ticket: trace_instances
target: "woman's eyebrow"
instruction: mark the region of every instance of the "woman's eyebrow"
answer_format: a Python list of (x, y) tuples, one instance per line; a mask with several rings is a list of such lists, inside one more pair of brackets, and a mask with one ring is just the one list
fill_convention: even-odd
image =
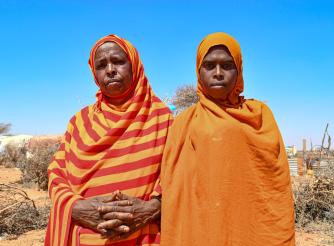
[(103, 62), (103, 61), (107, 59), (104, 57), (102, 57), (100, 58), (95, 59), (95, 63), (94, 61), (95, 64)]
[(102, 53), (97, 53), (95, 56), (95, 61), (97, 61), (101, 60), (106, 59), (106, 55)]
[[(229, 57), (224, 57), (223, 59), (219, 59), (219, 61), (230, 62), (234, 62), (233, 58)], [(205, 62), (216, 62), (216, 59), (214, 58), (206, 58), (203, 60), (203, 64)]]
[[(126, 56), (121, 54), (112, 54), (110, 55), (112, 59), (126, 59)], [(101, 55), (101, 57), (98, 56), (95, 60), (97, 62), (105, 60), (107, 57), (106, 55)]]

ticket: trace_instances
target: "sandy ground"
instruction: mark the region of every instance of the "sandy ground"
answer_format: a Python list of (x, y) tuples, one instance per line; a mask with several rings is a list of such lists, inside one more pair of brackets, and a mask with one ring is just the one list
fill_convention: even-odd
[(18, 238), (14, 240), (6, 240), (0, 241), (0, 245), (3, 246), (43, 246), (44, 244), (44, 242), (45, 230), (36, 230), (25, 233)]
[[(16, 183), (20, 179), (21, 173), (19, 169), (13, 168), (5, 168), (0, 165), (0, 183), (9, 184), (16, 186), (26, 191), (29, 197), (34, 200), (37, 206), (43, 206), (49, 203), (47, 192), (43, 191), (39, 191), (33, 188), (25, 188)], [(45, 230), (35, 230), (26, 233), (13, 240), (4, 240), (0, 238), (0, 246), (42, 246), (44, 241)], [(296, 246), (334, 246), (333, 242), (330, 237), (324, 234), (318, 233), (310, 233), (302, 231), (296, 231)]]
[[(16, 168), (5, 168), (0, 165), (0, 183), (14, 186), (19, 188), (25, 191), (31, 199), (33, 199), (37, 207), (38, 206), (44, 206), (50, 203), (47, 192), (40, 190), (36, 190), (38, 189), (33, 187), (29, 188), (24, 187), (16, 182), (19, 181), (21, 176), (21, 171)], [(22, 235), (15, 239), (9, 240), (3, 240), (0, 236), (0, 246), (40, 246), (44, 245), (45, 230), (34, 230), (26, 233)]]
[(2, 166), (0, 166), (0, 183), (7, 184), (13, 183), (18, 181), (19, 180), (20, 180), (21, 175), (21, 171), (17, 168), (6, 168)]
[(313, 233), (308, 233), (301, 231), (297, 231), (296, 234), (296, 246), (333, 246), (334, 244), (334, 243), (333, 239), (328, 236), (323, 234)]

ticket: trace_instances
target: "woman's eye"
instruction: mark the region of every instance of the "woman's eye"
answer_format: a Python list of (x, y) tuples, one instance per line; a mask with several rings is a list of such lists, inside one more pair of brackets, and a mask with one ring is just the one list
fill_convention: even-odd
[(98, 61), (95, 63), (95, 69), (102, 69), (106, 66), (106, 62), (102, 60)]
[(214, 68), (214, 64), (210, 63), (205, 63), (205, 68), (209, 70), (210, 70)]
[(102, 63), (100, 63), (96, 65), (95, 68), (98, 69), (103, 69), (105, 65)]
[(232, 63), (226, 63), (223, 65), (223, 69), (228, 70), (233, 69), (234, 68), (234, 64)]
[(121, 60), (118, 60), (114, 61), (114, 64), (117, 65), (121, 65), (125, 64), (125, 61)]

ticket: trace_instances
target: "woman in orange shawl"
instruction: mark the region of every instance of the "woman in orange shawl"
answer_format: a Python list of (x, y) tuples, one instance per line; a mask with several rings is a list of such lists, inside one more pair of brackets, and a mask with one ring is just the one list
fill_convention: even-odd
[(160, 239), (159, 224), (156, 220), (160, 218), (160, 187), (159, 182), (160, 164), (168, 130), (171, 122), (171, 112), (154, 94), (144, 73), (144, 69), (136, 49), (127, 41), (115, 35), (109, 35), (99, 40), (94, 46), (91, 51), (89, 62), (95, 81), (100, 89), (97, 94), (97, 102), (84, 108), (71, 119), (59, 149), (48, 169), (49, 179), (49, 193), (52, 201), (52, 205), (46, 237), (45, 245), (59, 246), (72, 245), (113, 245), (117, 246), (146, 245), (159, 245)]
[(234, 38), (224, 33), (213, 33), (205, 38), (198, 47), (196, 65), (199, 102), (186, 110), (177, 117), (168, 135), (163, 158), (161, 176), (162, 191), (161, 246), (178, 246), (228, 245), (243, 246), (294, 245), (294, 213), (289, 170), (286, 153), (280, 132), (270, 109), (262, 102), (251, 99), (244, 99), (240, 94), (243, 90), (242, 59), (240, 47)]

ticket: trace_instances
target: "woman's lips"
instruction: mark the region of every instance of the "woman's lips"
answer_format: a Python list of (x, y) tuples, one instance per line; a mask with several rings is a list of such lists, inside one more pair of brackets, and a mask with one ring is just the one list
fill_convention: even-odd
[(120, 80), (116, 79), (112, 79), (107, 81), (106, 81), (105, 85), (107, 86), (112, 85), (117, 85), (122, 83)]
[(226, 85), (226, 84), (222, 82), (218, 82), (218, 84), (216, 81), (215, 83), (211, 83), (210, 86), (211, 87), (225, 87)]

